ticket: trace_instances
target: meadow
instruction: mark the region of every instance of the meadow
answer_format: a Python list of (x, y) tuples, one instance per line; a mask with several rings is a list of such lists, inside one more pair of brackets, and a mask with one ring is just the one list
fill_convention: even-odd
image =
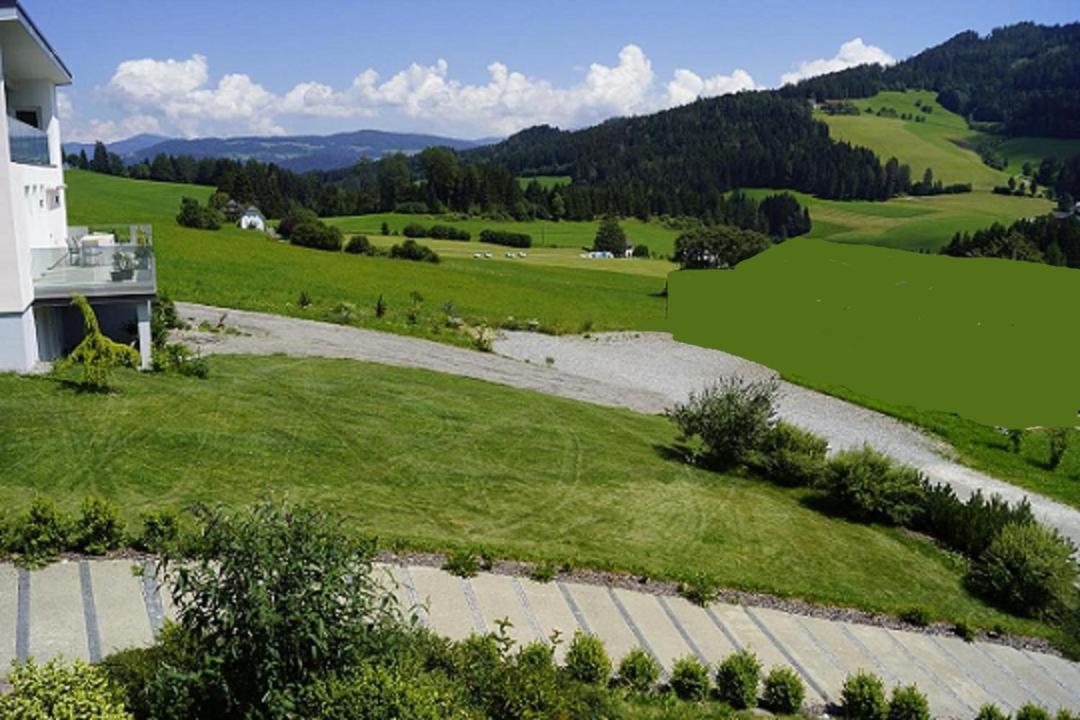
[[(1080, 342), (1061, 314), (1080, 303), (1080, 275), (1075, 270), (999, 259), (962, 259), (795, 238), (745, 262), (730, 272), (682, 271), (670, 275), (669, 326), (678, 340), (720, 349), (764, 363), (807, 385), (832, 388), (839, 394), (868, 397), (887, 404), (957, 414), (983, 424), (1015, 427), (1075, 425), (1080, 404), (1080, 376), (1075, 371)], [(709, 308), (734, 308), (717, 317)]]
[[(153, 223), (159, 287), (181, 300), (323, 320), (334, 306), (345, 301), (356, 305), (355, 325), (465, 344), (467, 338), (444, 327), (447, 309), (474, 325), (536, 320), (545, 330), (560, 331), (655, 328), (664, 320), (663, 273), (600, 272), (573, 264), (589, 262), (573, 258), (556, 258), (550, 263), (504, 260), (478, 261), (469, 256), (449, 257), (439, 265), (318, 251), (294, 246), (228, 225), (215, 232), (177, 226), (175, 217), (182, 195), (206, 200), (212, 188), (131, 180), (69, 170), (69, 220), (72, 225), (133, 222)], [(380, 295), (388, 307), (385, 317), (377, 317), (374, 308)], [(418, 320), (414, 319), (415, 292), (423, 297)], [(626, 261), (627, 266), (642, 267), (657, 261)], [(304, 308), (298, 301), (303, 291), (312, 303)]]
[(1010, 172), (1020, 172), (1024, 163), (1030, 163), (1033, 167), (1037, 168), (1044, 158), (1051, 157), (1062, 159), (1080, 153), (1080, 139), (1039, 138), (1031, 137), (1017, 137), (1004, 140), (997, 148), (1008, 162), (1008, 168)]
[(134, 520), (139, 511), (206, 501), (246, 504), (272, 495), (333, 508), (356, 530), (378, 535), (386, 545), (422, 549), (484, 548), (499, 556), (626, 571), (650, 577), (676, 579), (703, 572), (727, 586), (893, 613), (920, 606), (936, 618), (1040, 634), (1048, 628), (994, 611), (969, 595), (962, 585), (963, 565), (927, 540), (899, 530), (853, 523), (822, 513), (802, 489), (781, 488), (764, 481), (700, 470), (675, 458), (676, 430), (667, 419), (566, 400), (448, 375), (348, 361), (271, 357), (213, 356), (205, 381), (166, 374), (118, 373), (115, 394), (78, 393), (55, 378), (0, 375), (0, 501), (11, 510), (21, 509), (40, 492), (72, 511), (88, 492), (114, 500)]

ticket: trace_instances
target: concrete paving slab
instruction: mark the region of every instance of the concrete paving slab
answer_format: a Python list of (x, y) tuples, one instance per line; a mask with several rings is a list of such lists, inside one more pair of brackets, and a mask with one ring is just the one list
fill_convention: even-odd
[(691, 603), (682, 597), (662, 597), (660, 602), (664, 602), (692, 639), (694, 644), (702, 653), (710, 665), (716, 664), (738, 649), (715, 624), (704, 609)]
[(613, 591), (640, 634), (639, 644), (647, 647), (665, 670), (669, 672), (676, 660), (691, 655), (701, 659), (699, 653), (682, 637), (677, 628), (665, 611), (657, 596), (615, 588)]
[(68, 660), (78, 659), (89, 660), (89, 648), (84, 617), (83, 601), (80, 586), (78, 563), (61, 562), (31, 573), (29, 655), (40, 662), (61, 655)]
[(997, 702), (997, 698), (991, 696), (958, 664), (943, 653), (930, 637), (924, 634), (905, 632), (894, 632), (893, 636), (899, 642), (937, 679), (939, 685), (944, 684), (953, 695), (955, 700), (966, 709), (966, 717), (973, 717), (984, 703)]
[(932, 636), (931, 640), (955, 663), (962, 667), (967, 673), (992, 699), (997, 704), (1007, 711), (1013, 712), (1032, 698), (1025, 688), (1020, 686), (1016, 677), (1008, 675), (974, 645), (956, 637)]
[(16, 648), (18, 605), (18, 571), (12, 566), (4, 565), (0, 567), (0, 671), (6, 672), (16, 658)]
[(481, 613), (489, 630), (495, 633), (498, 629), (498, 620), (507, 619), (512, 625), (505, 630), (507, 634), (514, 640), (518, 647), (532, 642), (546, 640), (542, 632), (534, 625), (521, 602), (515, 589), (513, 577), (483, 573), (471, 579), (471, 585)]
[(153, 642), (153, 634), (142, 593), (142, 577), (133, 575), (133, 563), (129, 560), (105, 560), (89, 563), (102, 657), (123, 649), (146, 646)]
[(410, 569), (397, 565), (384, 565), (381, 566), (392, 581), (391, 589), (398, 603), (400, 610), (407, 620), (414, 617), (422, 626), (429, 622), (427, 608), (423, 606), (422, 601), (415, 588)]
[(741, 646), (757, 655), (766, 672), (773, 667), (778, 666), (790, 667), (791, 663), (773, 643), (769, 637), (761, 631), (741, 606), (719, 603), (709, 606), (736, 638)]
[(409, 569), (420, 600), (428, 604), (431, 626), (434, 631), (452, 639), (462, 639), (477, 632), (471, 611), (467, 604), (460, 579), (436, 568), (415, 566)]
[(1032, 664), (1044, 670), (1068, 691), (1075, 704), (1080, 705), (1080, 665), (1068, 661), (1057, 656), (1036, 652), (1026, 651), (1021, 653), (1032, 662)]
[(558, 631), (559, 642), (556, 646), (555, 655), (557, 661), (561, 662), (565, 656), (569, 642), (575, 632), (581, 628), (557, 583), (541, 583), (525, 578), (515, 578), (531, 611), (545, 638), (550, 640), (553, 634)]
[(978, 646), (981, 651), (995, 660), (999, 667), (1005, 668), (1009, 674), (1018, 677), (1024, 686), (1034, 695), (1038, 703), (1054, 711), (1061, 708), (1075, 709), (1080, 710), (1080, 703), (1069, 689), (1057, 682), (1056, 678), (1035, 663), (1027, 656), (1014, 648), (1002, 645), (982, 644)]
[(814, 689), (822, 702), (838, 702), (842, 685), (846, 675), (799, 622), (797, 618), (789, 614), (766, 608), (747, 608), (748, 612), (757, 617), (770, 631), (790, 656), (791, 663), (804, 679), (807, 684)]
[(570, 593), (585, 617), (591, 631), (603, 640), (607, 651), (614, 664), (618, 663), (625, 654), (640, 644), (611, 598), (606, 587), (585, 584), (565, 583), (564, 586)]
[(804, 628), (826, 651), (843, 671), (844, 677), (861, 671), (874, 673), (882, 677), (887, 684), (893, 685), (900, 682), (855, 639), (848, 635), (839, 623), (812, 617), (799, 617), (798, 621)]

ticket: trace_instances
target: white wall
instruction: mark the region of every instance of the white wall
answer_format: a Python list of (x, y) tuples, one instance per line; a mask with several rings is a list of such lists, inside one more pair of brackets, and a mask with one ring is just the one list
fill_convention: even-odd
[(32, 302), (33, 294), (30, 272), (31, 264), (29, 246), (16, 232), (16, 211), (15, 196), (11, 178), (13, 165), (10, 161), (10, 150), (8, 140), (7, 106), (5, 100), (2, 59), (0, 59), (0, 315), (15, 313), (21, 315)]
[(37, 340), (33, 308), (28, 308), (21, 313), (0, 313), (0, 371), (25, 371), (31, 369), (37, 361)]

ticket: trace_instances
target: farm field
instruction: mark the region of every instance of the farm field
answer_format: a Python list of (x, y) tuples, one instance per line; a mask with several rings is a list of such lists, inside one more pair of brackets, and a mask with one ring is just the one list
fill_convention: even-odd
[[(1080, 304), (1080, 273), (1066, 268), (994, 259), (959, 259), (795, 238), (743, 263), (732, 272), (682, 271), (670, 275), (669, 325), (677, 340), (717, 348), (763, 363), (806, 385), (831, 388), (838, 394), (868, 397), (887, 404), (952, 413), (992, 426), (1075, 425), (1080, 401), (1080, 380), (1074, 370), (1080, 339), (1064, 331), (1059, 310)], [(721, 323), (714, 309), (737, 308), (721, 314)]]
[[(461, 228), (471, 233), (473, 242), (477, 241), (482, 229), (491, 229), (528, 234), (532, 237), (534, 247), (564, 247), (578, 249), (591, 247), (600, 221), (496, 221), (477, 218), (463, 219), (451, 216), (391, 213), (378, 213), (365, 215), (327, 218), (326, 223), (340, 228), (347, 234), (380, 235), (383, 222), (388, 224), (390, 230), (399, 232), (410, 223), (418, 223), (422, 225), (443, 224)], [(619, 221), (631, 244), (644, 244), (654, 253), (669, 257), (674, 251), (674, 242), (679, 233), (656, 222), (643, 222), (633, 217)]]
[(676, 429), (667, 419), (586, 404), (442, 374), (348, 361), (270, 357), (212, 356), (207, 380), (122, 371), (114, 395), (76, 393), (54, 378), (0, 375), (0, 500), (11, 510), (22, 508), (40, 491), (71, 511), (88, 492), (108, 497), (129, 513), (214, 499), (229, 504), (247, 504), (274, 494), (335, 508), (357, 529), (373, 533), (390, 545), (420, 549), (485, 548), (501, 556), (622, 570), (660, 578), (678, 578), (702, 571), (729, 586), (895, 613), (913, 607), (925, 608), (934, 617), (992, 627), (996, 622), (1020, 632), (1043, 633), (1046, 627), (991, 610), (964, 591), (961, 564), (925, 540), (900, 531), (835, 519), (810, 506), (804, 491), (700, 470), (670, 457)]
[[(208, 198), (211, 188), (130, 180), (69, 170), (69, 218), (72, 225), (124, 222), (153, 222), (159, 285), (176, 299), (322, 320), (341, 301), (355, 304), (355, 325), (458, 343), (468, 343), (467, 337), (444, 328), (447, 303), (452, 303), (454, 312), (472, 324), (500, 325), (512, 317), (521, 321), (536, 319), (542, 327), (555, 331), (657, 328), (664, 316), (663, 273), (635, 274), (503, 260), (487, 262), (452, 257), (437, 265), (325, 252), (294, 246), (230, 226), (214, 231), (193, 230), (176, 225), (175, 217), (182, 195)], [(381, 295), (388, 306), (385, 317), (376, 317), (375, 304)], [(312, 306), (303, 309), (298, 303), (300, 292), (308, 293)], [(424, 297), (418, 313), (414, 313), (414, 291)]]

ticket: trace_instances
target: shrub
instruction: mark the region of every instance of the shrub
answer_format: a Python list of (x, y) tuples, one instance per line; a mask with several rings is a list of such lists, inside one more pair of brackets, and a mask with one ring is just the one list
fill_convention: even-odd
[(1015, 720), (1050, 720), (1050, 713), (1044, 708), (1032, 703), (1027, 703), (1018, 709), (1015, 715)]
[(908, 624), (920, 627), (925, 627), (931, 624), (931, 618), (929, 613), (925, 608), (915, 607), (902, 611), (899, 615), (899, 619)]
[(648, 652), (639, 647), (635, 647), (623, 657), (619, 664), (617, 676), (619, 684), (634, 691), (643, 692), (647, 691), (657, 683), (660, 675), (660, 667)]
[(350, 254), (365, 255), (372, 256), (376, 254), (376, 248), (365, 235), (354, 235), (349, 239), (344, 248), (345, 252)]
[(888, 712), (888, 705), (886, 701), (884, 682), (877, 676), (863, 671), (847, 676), (842, 687), (841, 698), (844, 717), (850, 720), (886, 720)]
[(968, 576), (969, 583), (976, 592), (1015, 612), (1034, 617), (1070, 597), (1077, 578), (1077, 566), (1072, 557), (1073, 549), (1070, 543), (1055, 530), (1047, 529), (1036, 522), (1007, 524), (987, 549), (971, 566)]
[(535, 581), (543, 583), (551, 582), (557, 576), (557, 568), (553, 563), (547, 562), (542, 562), (533, 566), (530, 572), (530, 577)]
[(992, 703), (988, 703), (981, 706), (976, 716), (975, 720), (1009, 720), (1009, 714), (1003, 711), (996, 705)]
[(953, 627), (954, 634), (962, 639), (966, 642), (974, 642), (976, 635), (976, 630), (967, 622), (962, 620), (956, 622)]
[(339, 324), (347, 325), (355, 320), (357, 316), (357, 311), (356, 307), (353, 303), (342, 301), (329, 310), (327, 316), (330, 321)]
[(742, 650), (728, 656), (719, 664), (716, 675), (716, 683), (720, 697), (736, 709), (752, 708), (756, 705), (761, 673), (761, 665), (756, 655), (746, 650)]
[(63, 515), (52, 500), (42, 497), (35, 497), (25, 515), (19, 518), (12, 533), (11, 549), (20, 556), (25, 564), (35, 565), (45, 563), (68, 547), (71, 533), (71, 521)]
[(527, 248), (531, 247), (532, 241), (531, 236), (527, 234), (493, 230), (489, 229), (485, 229), (480, 232), (479, 240), (482, 242), (520, 248)]
[(464, 578), (473, 577), (480, 571), (480, 560), (474, 551), (468, 550), (456, 550), (448, 555), (443, 565), (443, 569), (452, 574)]
[(1026, 498), (1012, 506), (997, 495), (991, 496), (988, 501), (980, 491), (976, 491), (965, 503), (958, 500), (950, 487), (943, 485), (937, 485), (927, 491), (925, 516), (922, 524), (925, 530), (952, 548), (972, 558), (981, 556), (1006, 525), (1014, 523), (1030, 523), (1035, 521)]
[(687, 580), (679, 583), (678, 590), (681, 595), (692, 603), (703, 607), (717, 598), (719, 590), (719, 583), (713, 578), (703, 573), (699, 573)]
[(708, 668), (693, 656), (687, 656), (676, 661), (672, 668), (669, 684), (672, 690), (679, 699), (690, 701), (701, 701), (707, 699), (710, 688)]
[(463, 241), (470, 241), (471, 235), (468, 231), (453, 226), (445, 225), (433, 225), (428, 230), (428, 237), (436, 239)]
[(564, 661), (564, 665), (567, 675), (574, 680), (588, 685), (601, 685), (607, 683), (611, 677), (612, 667), (611, 662), (601, 639), (595, 636), (585, 634), (579, 630), (574, 635), (569, 647)]
[(752, 452), (760, 449), (770, 433), (775, 419), (774, 399), (778, 387), (776, 381), (748, 382), (734, 376), (708, 388), (699, 393), (692, 393), (686, 403), (677, 404), (668, 414), (685, 438), (699, 438), (703, 448), (700, 459), (707, 464), (720, 467), (726, 467), (745, 461)]
[(409, 238), (400, 244), (396, 244), (391, 247), (390, 254), (392, 258), (416, 261), (436, 263), (440, 262), (440, 257), (429, 247), (416, 242)]
[(377, 318), (381, 318), (385, 316), (387, 306), (382, 293), (381, 292), (377, 299), (375, 307), (375, 315)]
[(309, 307), (312, 304), (310, 295), (306, 290), (302, 290), (298, 296), (297, 304), (300, 308), (305, 309)]
[(415, 201), (409, 201), (396, 204), (394, 211), (395, 213), (408, 214), (425, 214), (428, 210), (426, 203)]
[(70, 354), (55, 364), (55, 370), (62, 371), (76, 365), (81, 368), (81, 386), (89, 391), (102, 392), (109, 390), (112, 373), (118, 366), (137, 367), (141, 361), (140, 354), (132, 347), (113, 341), (102, 333), (95, 313), (87, 299), (81, 295), (74, 295), (71, 304), (78, 308), (83, 317), (84, 337)]
[(761, 447), (749, 455), (749, 464), (771, 480), (787, 485), (798, 486), (811, 486), (820, 483), (826, 472), (828, 443), (825, 439), (788, 423), (782, 421), (777, 423), (766, 436)]
[(320, 221), (304, 221), (293, 228), (289, 237), (290, 243), (300, 246), (329, 251), (340, 251), (343, 243), (343, 234), (339, 228), (328, 226)]
[(592, 247), (593, 251), (610, 252), (618, 256), (624, 254), (628, 246), (628, 242), (625, 233), (614, 216), (605, 216), (600, 223)]
[(55, 659), (40, 665), (30, 660), (13, 668), (8, 678), (11, 687), (8, 693), (0, 696), (0, 717), (31, 720), (51, 718), (68, 718), (84, 720), (129, 720), (130, 716), (125, 709), (121, 693), (110, 681), (101, 669), (76, 661), (70, 665), (64, 665)]
[(297, 704), (301, 711), (297, 717), (313, 720), (389, 720), (399, 718), (414, 720), (438, 720), (470, 716), (459, 693), (453, 692), (446, 681), (426, 673), (407, 673), (397, 668), (363, 665), (347, 674), (320, 679), (302, 691)]
[(765, 678), (762, 703), (765, 708), (777, 714), (793, 715), (800, 711), (805, 695), (805, 687), (800, 677), (791, 668), (781, 667), (774, 667)]
[(190, 347), (182, 343), (168, 343), (163, 347), (154, 351), (152, 359), (153, 370), (161, 372), (175, 372), (184, 376), (204, 379), (208, 377), (210, 370), (208, 361), (198, 353), (192, 351)]
[(635, 258), (646, 258), (650, 257), (650, 250), (647, 245), (641, 244), (635, 244), (632, 251), (632, 256)]
[(142, 549), (152, 552), (167, 552), (175, 550), (181, 536), (181, 523), (180, 516), (175, 510), (167, 509), (149, 510), (142, 513), (140, 517), (142, 528), (141, 532), (136, 541), (136, 545)]
[(1050, 470), (1054, 470), (1058, 468), (1068, 448), (1068, 444), (1069, 434), (1067, 428), (1053, 428), (1048, 431), (1048, 457), (1047, 466)]
[(418, 223), (408, 223), (402, 230), (402, 235), (408, 238), (422, 238), (427, 236), (428, 232), (426, 227)]
[(88, 496), (82, 504), (78, 532), (78, 547), (91, 555), (102, 555), (111, 550), (121, 547), (125, 542), (124, 524), (118, 507), (105, 499), (95, 496)]
[(177, 223), (182, 226), (197, 229), (218, 230), (224, 220), (222, 214), (214, 208), (207, 206), (200, 206), (199, 202), (192, 198), (184, 197), (181, 201), (180, 210), (176, 218)]
[(919, 689), (914, 684), (895, 688), (894, 687), (888, 709), (888, 720), (930, 720), (931, 716), (928, 702), (926, 696), (918, 690)]
[(313, 211), (306, 208), (296, 207), (291, 211), (279, 222), (277, 231), (280, 236), (286, 239), (290, 238), (293, 230), (301, 224), (318, 223), (318, 215)]
[(890, 458), (867, 445), (862, 448), (839, 453), (830, 461), (823, 485), (830, 499), (837, 509), (857, 520), (865, 522), (880, 521), (909, 527), (921, 522), (924, 514), (929, 486), (923, 475), (914, 468), (896, 465)]

